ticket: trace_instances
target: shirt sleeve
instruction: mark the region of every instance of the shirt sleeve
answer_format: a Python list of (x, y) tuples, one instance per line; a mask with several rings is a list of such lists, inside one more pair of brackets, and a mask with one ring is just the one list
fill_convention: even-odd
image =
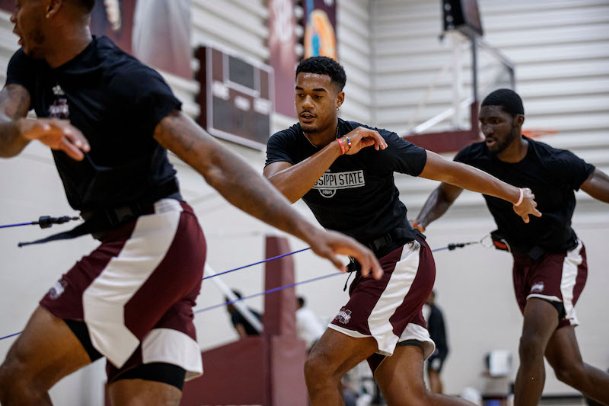
[(582, 184), (585, 182), (595, 169), (594, 165), (588, 163), (570, 151), (566, 150), (557, 150), (551, 161), (552, 168), (551, 166), (552, 172), (557, 174), (558, 179), (563, 183), (578, 191)]
[(35, 61), (24, 53), (22, 49), (20, 49), (14, 53), (9, 62), (7, 69), (7, 75), (5, 85), (18, 84), (26, 88), (31, 95), (33, 95), (34, 83), (35, 79), (34, 74), (34, 65)]
[(288, 130), (284, 130), (276, 133), (272, 135), (269, 139), (267, 145), (265, 167), (272, 163), (279, 162), (287, 162), (291, 164), (295, 164), (294, 160), (289, 153), (290, 149), (289, 142), (289, 137), (287, 133)]
[(467, 163), (467, 161), (469, 157), (469, 151), (468, 147), (465, 147), (458, 152), (453, 159), (453, 161), (463, 163)]
[(390, 163), (394, 171), (414, 176), (419, 176), (425, 166), (427, 158), (426, 150), (407, 141), (397, 135), (396, 133), (384, 130), (378, 130), (388, 144), (388, 148), (383, 151), (383, 159)]

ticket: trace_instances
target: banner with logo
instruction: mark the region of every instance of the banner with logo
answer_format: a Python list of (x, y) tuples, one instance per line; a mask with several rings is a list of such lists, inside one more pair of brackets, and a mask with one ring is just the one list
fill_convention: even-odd
[(327, 56), (336, 60), (338, 59), (336, 27), (336, 0), (303, 0), (305, 23), (305, 29), (303, 41), (304, 51), (304, 57), (319, 56)]

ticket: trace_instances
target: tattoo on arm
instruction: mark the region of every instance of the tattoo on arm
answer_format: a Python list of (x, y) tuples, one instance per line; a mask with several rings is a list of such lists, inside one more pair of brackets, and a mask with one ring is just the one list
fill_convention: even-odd
[(12, 84), (5, 87), (0, 93), (0, 156), (6, 157), (10, 157), (18, 154), (29, 142), (21, 137), (19, 131), (16, 121), (26, 116), (30, 106), (30, 96), (27, 90), (21, 86)]

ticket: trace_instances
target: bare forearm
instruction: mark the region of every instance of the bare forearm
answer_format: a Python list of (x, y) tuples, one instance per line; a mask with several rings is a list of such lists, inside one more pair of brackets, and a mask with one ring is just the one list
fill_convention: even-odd
[(459, 168), (453, 176), (451, 181), (445, 180), (446, 182), (461, 188), (500, 198), (513, 204), (519, 200), (520, 192), (518, 188), (500, 180), (476, 168), (462, 164), (457, 164)]
[(9, 119), (5, 115), (0, 118), (0, 156), (6, 158), (18, 155), (25, 147), (29, 141), (21, 136), (21, 133), (19, 129), (18, 123)]
[(448, 184), (502, 199), (515, 204), (519, 200), (520, 192), (519, 188), (510, 185), (474, 167), (460, 163), (446, 160), (433, 153), (428, 151), (428, 157), (426, 165), (420, 176), (425, 178), (442, 181)]
[(298, 213), (272, 184), (255, 171), (242, 159), (223, 146), (193, 123), (190, 119), (179, 115), (165, 119), (155, 133), (155, 138), (163, 145), (172, 151), (201, 174), (210, 185), (214, 188), (230, 203), (249, 214), (277, 228), (290, 233), (306, 241), (307, 235), (314, 226), (309, 223)]
[(529, 216), (541, 217), (541, 213), (536, 208), (537, 204), (534, 200), (534, 196), (531, 190), (527, 188), (518, 188), (508, 184), (474, 167), (456, 162), (446, 160), (434, 153), (427, 151), (427, 159), (424, 169), (419, 176), (443, 182), (439, 189), (445, 194), (432, 197), (434, 200), (426, 202), (426, 212), (420, 217), (427, 217), (427, 223), (423, 221), (418, 223), (423, 226), (438, 217), (446, 211), (442, 204), (450, 205), (458, 195), (462, 189), (466, 189), (502, 199), (513, 204), (513, 210), (526, 224), (530, 221)]
[(12, 84), (3, 88), (0, 92), (0, 157), (11, 157), (19, 154), (30, 141), (23, 136), (23, 132), (21, 126), (29, 108), (30, 100), (30, 96), (26, 89), (19, 85)]
[(301, 217), (289, 204), (285, 197), (267, 180), (261, 176), (239, 157), (228, 150), (223, 148), (215, 153), (207, 169), (196, 167), (196, 163), (191, 163), (204, 177), (209, 184), (214, 188), (228, 201), (235, 206), (253, 216), (284, 231), (289, 232), (300, 238), (305, 237), (305, 231), (301, 229), (305, 223)]
[(449, 196), (442, 190), (442, 187), (438, 187), (429, 196), (416, 219), (416, 223), (425, 228), (434, 221), (444, 215), (451, 206), (455, 199), (460, 193), (460, 188), (455, 197)]
[[(290, 166), (278, 172), (270, 174), (267, 167), (263, 173), (275, 187), (291, 202), (296, 202), (306, 194), (315, 184), (324, 173), (341, 154), (340, 148), (338, 144), (333, 142), (314, 155), (295, 165)], [(297, 183), (293, 179), (298, 179)]]

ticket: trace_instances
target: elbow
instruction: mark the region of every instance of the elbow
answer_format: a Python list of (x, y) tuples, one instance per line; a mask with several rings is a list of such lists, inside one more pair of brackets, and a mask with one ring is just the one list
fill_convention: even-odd
[(282, 181), (281, 176), (277, 175), (272, 175), (267, 177), (267, 179), (276, 190), (278, 191), (292, 204), (299, 200), (300, 196), (297, 196), (293, 193), (292, 193), (288, 183)]
[(25, 145), (21, 147), (0, 148), (0, 158), (5, 158), (3, 159), (12, 158), (20, 154), (20, 152), (24, 149)]

